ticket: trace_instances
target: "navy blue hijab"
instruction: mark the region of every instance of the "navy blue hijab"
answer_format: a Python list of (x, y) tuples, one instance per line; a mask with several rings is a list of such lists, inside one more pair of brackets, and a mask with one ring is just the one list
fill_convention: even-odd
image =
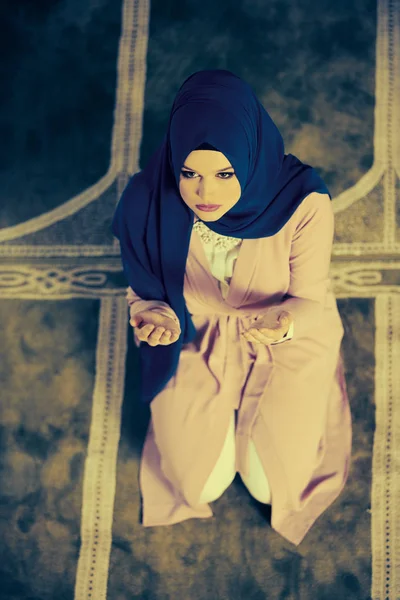
[(242, 191), (239, 201), (217, 221), (206, 223), (208, 228), (219, 234), (245, 239), (253, 239), (271, 236), (280, 231), (306, 196), (315, 191), (331, 195), (323, 181), (312, 167), (303, 163), (291, 154), (285, 156), (283, 140), (277, 128), (249, 85), (228, 70), (205, 70), (192, 74), (179, 89), (171, 110), (166, 134), (144, 169), (130, 179), (119, 201), (112, 224), (112, 232), (120, 240), (122, 264), (129, 286), (144, 300), (159, 300), (167, 303), (179, 318), (182, 334), (174, 344), (153, 346), (143, 342), (139, 347), (141, 374), (140, 401), (148, 405), (176, 373), (182, 345), (194, 341), (196, 331), (184, 299), (183, 291), (184, 277), (194, 217), (194, 213), (183, 200), (179, 191), (180, 170), (188, 155), (198, 147), (212, 147), (223, 153), (233, 166)]

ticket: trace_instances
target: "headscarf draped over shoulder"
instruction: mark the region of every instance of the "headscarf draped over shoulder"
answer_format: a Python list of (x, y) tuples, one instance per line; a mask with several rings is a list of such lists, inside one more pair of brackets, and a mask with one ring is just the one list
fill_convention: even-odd
[(112, 232), (120, 241), (122, 261), (125, 275), (130, 287), (144, 300), (160, 300), (166, 302), (175, 312), (179, 319), (182, 334), (175, 344), (152, 346), (142, 342), (139, 347), (141, 383), (140, 390), (140, 401), (148, 405), (176, 373), (182, 345), (194, 341), (196, 331), (184, 299), (183, 285), (194, 214), (182, 199), (179, 190), (180, 170), (188, 155), (203, 144), (207, 144), (224, 154), (233, 166), (242, 191), (239, 201), (217, 221), (207, 223), (207, 227), (218, 234), (245, 239), (252, 239), (271, 236), (280, 231), (306, 196), (315, 191), (331, 196), (323, 181), (314, 169), (290, 154), (285, 155), (283, 139), (278, 129), (248, 84), (231, 72), (217, 69), (196, 72), (186, 79), (179, 90), (172, 107), (165, 136), (149, 160), (145, 168), (131, 178), (120, 199), (112, 223)]

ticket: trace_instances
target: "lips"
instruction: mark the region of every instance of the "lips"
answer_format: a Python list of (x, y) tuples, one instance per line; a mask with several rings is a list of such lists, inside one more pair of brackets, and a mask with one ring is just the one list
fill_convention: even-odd
[(208, 211), (210, 211), (218, 209), (221, 205), (196, 205), (197, 208), (201, 210)]

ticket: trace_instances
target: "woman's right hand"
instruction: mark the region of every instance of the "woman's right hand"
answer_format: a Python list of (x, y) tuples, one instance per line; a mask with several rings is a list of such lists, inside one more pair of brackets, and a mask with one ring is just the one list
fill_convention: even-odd
[(164, 316), (152, 310), (146, 310), (139, 313), (130, 319), (130, 323), (135, 329), (136, 337), (141, 341), (146, 341), (150, 346), (163, 345), (168, 345), (177, 341), (181, 333), (180, 329), (173, 319)]

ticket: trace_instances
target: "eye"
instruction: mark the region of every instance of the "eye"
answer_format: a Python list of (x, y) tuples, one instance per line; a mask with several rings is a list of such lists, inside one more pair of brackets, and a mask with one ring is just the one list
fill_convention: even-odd
[(188, 179), (192, 179), (194, 177), (191, 177), (188, 175), (193, 174), (194, 174), (194, 172), (188, 171), (186, 171), (182, 170), (181, 173), (183, 176), (184, 177)]
[[(190, 177), (189, 174), (197, 175), (195, 174), (197, 173), (190, 171), (181, 170), (181, 173), (185, 178), (190, 179), (194, 179), (194, 177)], [(222, 173), (218, 173), (218, 175), (225, 175), (228, 177), (222, 177), (222, 179), (231, 179), (229, 178), (233, 177), (234, 173), (230, 172), (220, 172)]]

